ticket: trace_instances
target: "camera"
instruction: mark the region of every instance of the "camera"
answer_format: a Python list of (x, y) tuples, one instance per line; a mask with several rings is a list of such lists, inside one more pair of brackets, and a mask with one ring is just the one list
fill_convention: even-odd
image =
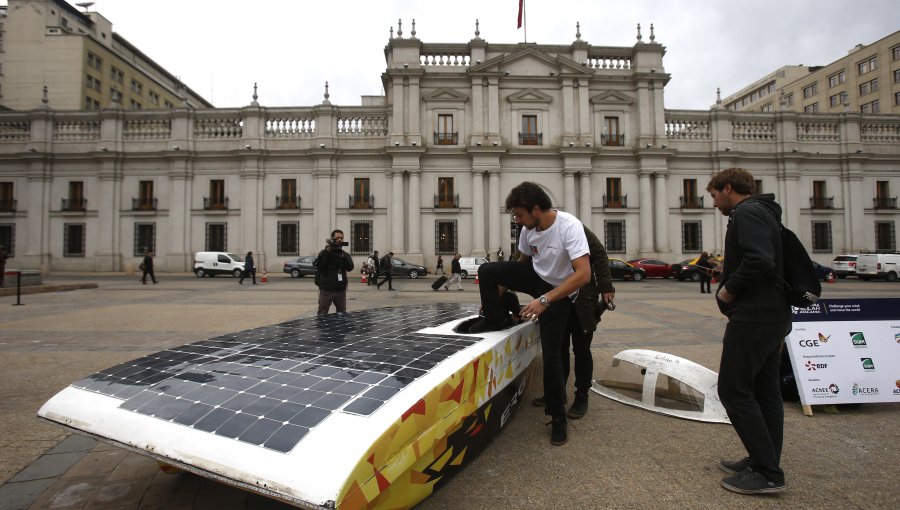
[(602, 296), (598, 296), (598, 300), (595, 311), (595, 319), (599, 322), (603, 314), (607, 310), (614, 311), (616, 307), (613, 302), (607, 302), (603, 300)]
[(331, 247), (339, 249), (345, 246), (349, 246), (349, 242), (340, 241), (330, 238), (326, 238), (326, 244)]

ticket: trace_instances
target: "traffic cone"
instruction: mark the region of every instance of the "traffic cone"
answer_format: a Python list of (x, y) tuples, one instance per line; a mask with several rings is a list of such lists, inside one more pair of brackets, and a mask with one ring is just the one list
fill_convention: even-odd
[(477, 272), (475, 276), (474, 284), (478, 285), (479, 283), (479, 278)]
[(266, 283), (267, 281), (267, 272), (268, 271), (264, 270), (263, 271), (262, 277), (260, 281), (262, 283)]
[(368, 283), (367, 277), (366, 273), (362, 273), (361, 278), (361, 283), (365, 284)]
[(827, 279), (827, 283), (833, 284), (834, 282), (835, 284), (835, 278), (833, 272), (830, 272)]

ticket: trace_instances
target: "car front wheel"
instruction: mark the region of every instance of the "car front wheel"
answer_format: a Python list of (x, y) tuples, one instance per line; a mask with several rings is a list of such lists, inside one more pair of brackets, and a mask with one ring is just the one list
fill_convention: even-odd
[(240, 278), (242, 275), (242, 271), (239, 269), (234, 269), (233, 272), (233, 277), (236, 278)]
[(197, 268), (195, 271), (196, 276), (199, 278), (202, 278), (207, 275), (206, 274), (203, 268)]
[(467, 271), (462, 271), (461, 274), (461, 279), (467, 279), (468, 275)]
[(895, 282), (899, 279), (897, 273), (893, 272), (889, 272), (887, 275), (887, 281), (891, 282)]
[(291, 278), (299, 278), (301, 275), (299, 269), (295, 268), (293, 269), (292, 269), (290, 274), (291, 276)]
[(637, 272), (633, 274), (633, 280), (637, 282), (641, 281), (643, 279), (643, 275), (641, 273)]
[(418, 270), (417, 270), (413, 269), (415, 270), (410, 270), (408, 274), (409, 278), (413, 279), (417, 279), (419, 277), (419, 273)]

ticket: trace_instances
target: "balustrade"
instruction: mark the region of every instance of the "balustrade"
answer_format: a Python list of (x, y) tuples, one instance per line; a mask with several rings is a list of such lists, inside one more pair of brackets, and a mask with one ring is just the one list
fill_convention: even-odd
[(861, 124), (860, 129), (860, 137), (862, 142), (881, 143), (900, 143), (900, 122), (866, 122)]
[(451, 195), (443, 195), (435, 194), (434, 197), (434, 209), (455, 209), (459, 207), (459, 194)]
[(157, 207), (158, 199), (151, 197), (142, 197), (138, 198), (132, 198), (132, 211), (156, 211)]
[(874, 209), (897, 209), (897, 197), (874, 197)]
[(265, 135), (269, 138), (301, 138), (314, 136), (316, 132), (316, 119), (312, 116), (296, 116), (287, 115), (283, 116), (274, 116), (266, 119), (265, 128)]
[(601, 145), (606, 146), (625, 146), (625, 134), (601, 134)]
[(542, 145), (542, 133), (519, 133), (519, 145)]
[(351, 209), (374, 209), (374, 195), (349, 195), (349, 203), (348, 207)]
[(87, 200), (84, 198), (72, 198), (70, 199), (61, 199), (61, 211), (70, 212), (82, 212), (86, 211), (86, 206)]
[(0, 199), (0, 212), (17, 212), (17, 200), (13, 199)]
[(735, 140), (758, 141), (774, 141), (776, 138), (776, 131), (774, 122), (758, 122), (736, 121), (732, 123), (732, 138)]
[(276, 209), (300, 209), (300, 203), (301, 199), (299, 195), (289, 195), (287, 196), (276, 196)]
[(627, 208), (627, 195), (603, 195), (603, 208)]
[(59, 141), (87, 141), (100, 139), (100, 126), (101, 122), (98, 118), (97, 120), (70, 120), (72, 121), (61, 120), (54, 123), (53, 139)]
[(797, 133), (797, 141), (817, 142), (824, 141), (840, 141), (839, 127), (837, 121), (823, 122), (801, 121), (796, 123)]
[(126, 140), (152, 140), (167, 139), (171, 137), (171, 120), (166, 118), (144, 118), (140, 119), (126, 119), (124, 128), (123, 137)]
[(31, 121), (0, 121), (0, 141), (27, 141), (30, 139), (31, 131)]
[(680, 196), (680, 205), (682, 209), (701, 209), (705, 206), (703, 206), (704, 197), (700, 196)]
[(203, 210), (227, 210), (229, 205), (229, 197), (215, 197), (211, 198), (207, 197), (203, 197)]
[(628, 70), (632, 68), (631, 58), (623, 56), (606, 56), (598, 55), (596, 56), (591, 56), (583, 63), (587, 66), (593, 69), (615, 69)]
[(458, 133), (442, 133), (434, 132), (434, 145), (458, 145)]
[(419, 57), (420, 64), (424, 66), (457, 66), (466, 67), (471, 65), (471, 57), (466, 54), (424, 54)]
[(337, 118), (336, 132), (339, 137), (385, 137), (388, 133), (388, 117), (386, 113), (382, 115), (358, 115), (342, 116)]
[(813, 209), (834, 209), (834, 197), (826, 197), (814, 196), (810, 198), (810, 207)]
[(241, 137), (243, 133), (243, 121), (240, 116), (202, 117), (195, 118), (194, 125), (194, 137), (198, 139), (237, 139)]
[(711, 140), (710, 122), (708, 120), (678, 119), (667, 119), (665, 123), (666, 136), (670, 139), (699, 140)]

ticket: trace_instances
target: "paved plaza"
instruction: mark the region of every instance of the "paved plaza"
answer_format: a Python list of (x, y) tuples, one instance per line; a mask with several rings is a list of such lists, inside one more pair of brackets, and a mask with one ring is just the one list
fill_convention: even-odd
[[(55, 274), (44, 278), (47, 284), (97, 283), (97, 288), (26, 295), (18, 307), (15, 296), (0, 296), (0, 496), (0, 509), (201, 509), (290, 508), (282, 504), (189, 474), (165, 474), (148, 458), (78, 436), (36, 418), (37, 409), (54, 394), (76, 380), (107, 367), (157, 351), (214, 336), (315, 314), (317, 293), (311, 278), (296, 280), (273, 274), (265, 284), (239, 286), (233, 278), (198, 279), (188, 274), (160, 274), (159, 285), (141, 285), (136, 275), (113, 274)], [(544, 413), (529, 402), (541, 393), (538, 369), (523, 406), (485, 452), (417, 509), (628, 508), (895, 508), (900, 496), (895, 470), (900, 461), (899, 407), (887, 404), (840, 408), (837, 414), (818, 412), (812, 417), (803, 416), (798, 404), (786, 403), (783, 463), (789, 490), (777, 496), (740, 496), (719, 487), (718, 459), (743, 457), (743, 448), (730, 426), (682, 420), (637, 409), (591, 394), (590, 409), (585, 419), (570, 422), (568, 444), (551, 447)], [(653, 279), (641, 282), (616, 282), (618, 309), (606, 314), (592, 345), (597, 371), (614, 353), (627, 348), (647, 348), (682, 356), (716, 371), (725, 322), (710, 295), (700, 294), (695, 283)], [(477, 287), (471, 279), (464, 281), (465, 292), (431, 292), (429, 279), (395, 280), (396, 293), (352, 283), (347, 308), (355, 310), (441, 301), (478, 303)], [(900, 284), (843, 280), (824, 285), (824, 297), (897, 297)]]

